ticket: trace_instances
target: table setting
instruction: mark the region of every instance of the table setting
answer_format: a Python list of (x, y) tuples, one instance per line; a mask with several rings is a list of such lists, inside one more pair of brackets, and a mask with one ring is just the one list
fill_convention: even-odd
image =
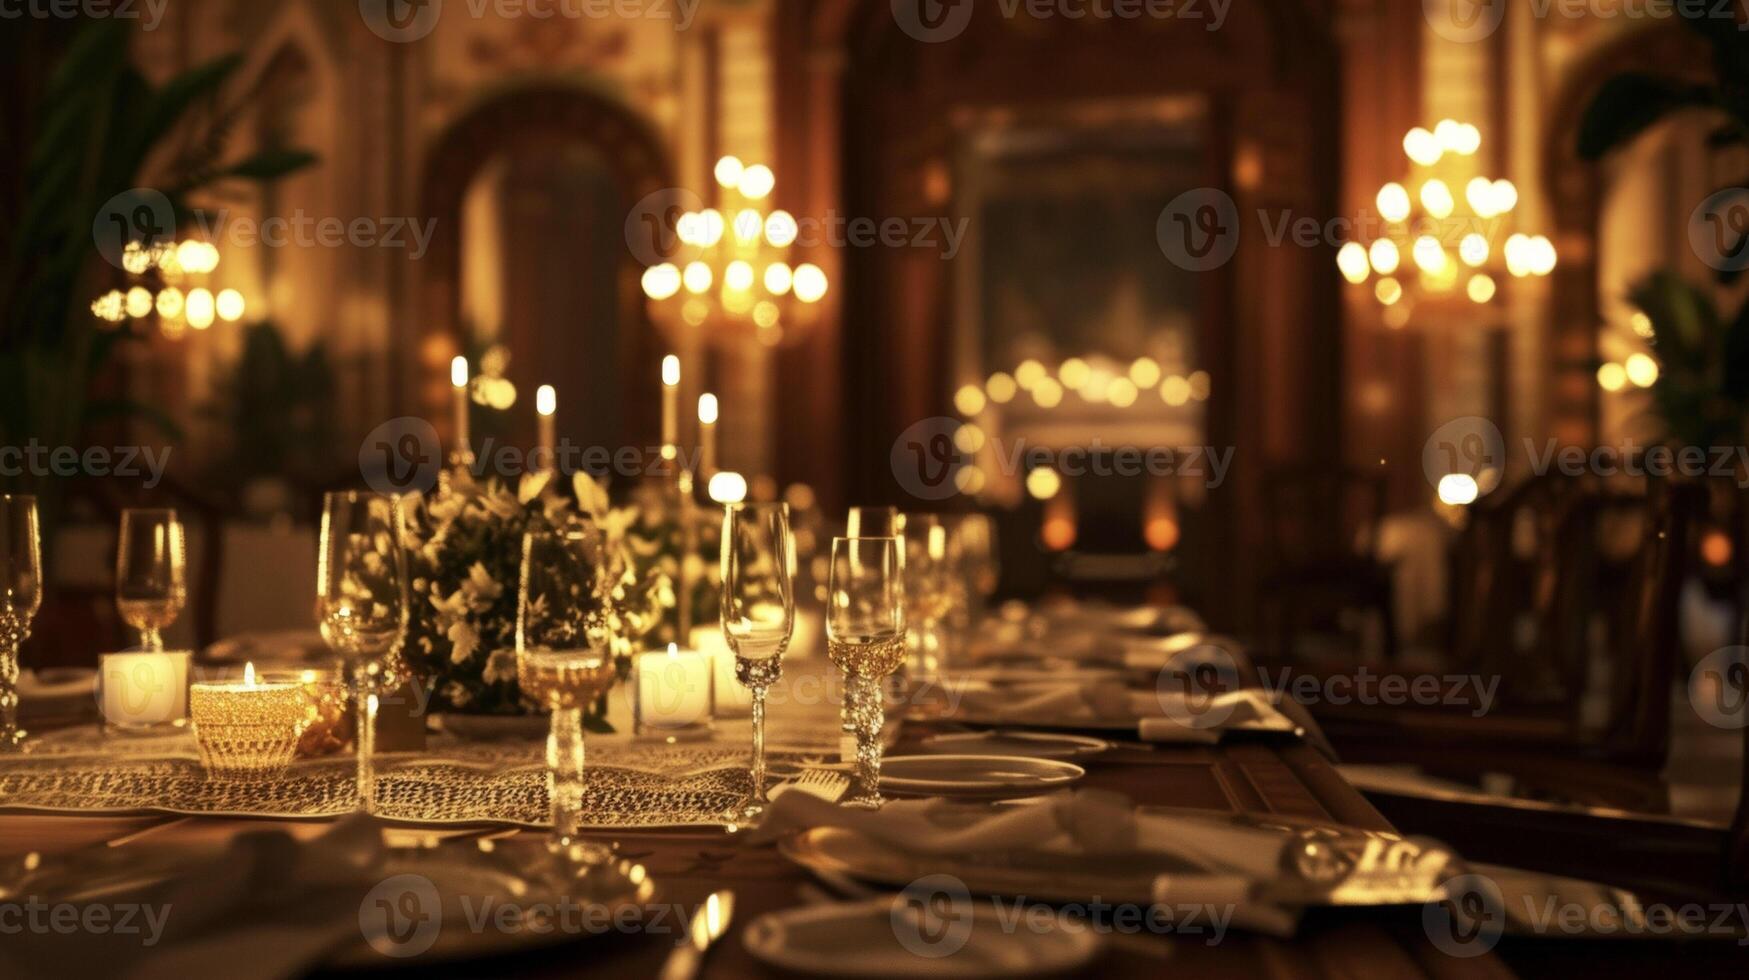
[[(161, 636), (188, 604), (180, 520), (174, 511), (126, 512), (118, 535), (117, 606), (140, 635), (138, 648), (101, 655), (97, 672), (32, 675), (22, 689), (43, 726), (29, 733), (7, 716), (10, 751), (0, 756), (0, 822), (38, 835), (0, 854), (0, 901), (24, 899), (55, 908), (168, 910), (149, 946), (113, 934), (87, 946), (54, 932), (0, 951), (0, 964), (28, 969), (59, 961), (148, 978), (210, 968), (262, 943), (275, 952), (250, 961), (259, 976), (551, 954), (580, 943), (676, 979), (708, 969), (718, 948), (727, 974), (758, 965), (799, 974), (990, 976), (1060, 973), (1178, 956), (1192, 908), (1241, 944), (1294, 941), (1310, 911), (1424, 907), (1464, 865), (1445, 847), (1397, 834), (1329, 769), (1315, 725), (1246, 683), (1250, 665), (1242, 644), (1211, 634), (1190, 610), (987, 604), (996, 558), (984, 519), (860, 508), (803, 563), (785, 503), (732, 502), (713, 515), (682, 500), (654, 559), (637, 544), (660, 503), (616, 510), (591, 478), (533, 474), (515, 488), (474, 481), (462, 460), (426, 500), (345, 490), (326, 497), (317, 560), (317, 631), (233, 636), (204, 651), (165, 650)], [(1062, 918), (1088, 902), (1169, 922), (1138, 934)], [(554, 917), (574, 904), (614, 923), (593, 930)], [(516, 910), (509, 925), (479, 917), (492, 904)], [(811, 616), (823, 627), (798, 645), (798, 622)], [(715, 547), (712, 574), (685, 557)], [(948, 907), (916, 890), (942, 883)], [(953, 948), (932, 945), (946, 923)]]

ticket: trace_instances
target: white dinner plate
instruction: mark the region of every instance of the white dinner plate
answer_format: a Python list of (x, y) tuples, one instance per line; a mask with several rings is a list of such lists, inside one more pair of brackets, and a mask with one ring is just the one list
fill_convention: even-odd
[(1097, 754), (1111, 748), (1111, 743), (1097, 738), (1065, 734), (994, 730), (978, 732), (933, 735), (922, 740), (921, 746), (926, 752), (948, 754), (974, 754), (988, 756), (1010, 756), (1046, 759), (1067, 759)]
[(1079, 766), (1056, 759), (994, 755), (960, 755), (929, 754), (888, 757), (881, 762), (881, 791), (902, 795), (995, 798), (1044, 793), (1068, 786), (1085, 776), (1086, 772)]
[(751, 955), (769, 965), (788, 972), (819, 976), (854, 977), (918, 976), (948, 978), (1030, 976), (1067, 973), (1086, 965), (1099, 951), (1099, 937), (1087, 929), (1041, 928), (1030, 918), (1027, 928), (1006, 927), (990, 902), (972, 902), (969, 914), (930, 914), (903, 896), (896, 895), (861, 902), (807, 906), (767, 914), (752, 921), (743, 932), (743, 943)]

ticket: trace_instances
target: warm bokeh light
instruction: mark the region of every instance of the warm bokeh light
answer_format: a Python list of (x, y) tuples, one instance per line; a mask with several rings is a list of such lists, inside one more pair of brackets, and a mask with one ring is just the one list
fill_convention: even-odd
[(1111, 406), (1118, 408), (1125, 408), (1134, 404), (1139, 396), (1139, 390), (1133, 381), (1126, 376), (1116, 378), (1110, 382), (1106, 393)]
[(828, 288), (827, 278), (822, 268), (810, 263), (804, 263), (795, 268), (793, 275), (793, 289), (797, 299), (804, 303), (815, 303), (826, 295)]
[(1187, 379), (1190, 389), (1192, 399), (1198, 401), (1205, 401), (1209, 397), (1211, 389), (1211, 376), (1206, 370), (1198, 370), (1191, 373)]
[(1338, 268), (1346, 280), (1354, 284), (1359, 284), (1365, 281), (1370, 271), (1366, 246), (1352, 241), (1343, 245), (1337, 255)]
[(968, 417), (975, 416), (984, 410), (986, 403), (985, 393), (977, 385), (967, 384), (958, 389), (954, 397), (954, 405), (961, 414)]
[(762, 164), (758, 164), (744, 168), (738, 183), (739, 191), (750, 200), (761, 200), (771, 193), (775, 185), (775, 177), (770, 168)]
[(1730, 564), (1734, 551), (1732, 540), (1726, 532), (1717, 528), (1712, 528), (1705, 532), (1700, 542), (1699, 548), (1702, 559), (1707, 565), (1718, 568), (1726, 567)]
[(1655, 334), (1654, 327), (1649, 317), (1642, 311), (1635, 310), (1630, 316), (1629, 321), (1630, 329), (1638, 336), (1644, 339), (1652, 339)]
[(765, 220), (765, 238), (774, 247), (785, 248), (796, 242), (799, 232), (799, 226), (795, 218), (788, 211), (778, 210), (771, 213)]
[(1177, 522), (1169, 516), (1158, 516), (1147, 521), (1144, 530), (1144, 538), (1150, 549), (1160, 552), (1170, 552), (1179, 541), (1180, 533)]
[(954, 431), (953, 442), (958, 450), (969, 455), (974, 455), (982, 450), (986, 441), (985, 433), (980, 427), (974, 424), (968, 423), (960, 426)]
[(743, 260), (735, 260), (728, 265), (724, 274), (724, 284), (728, 289), (736, 291), (746, 291), (752, 288), (755, 278), (755, 274), (751, 265)]
[(1173, 407), (1179, 407), (1184, 405), (1190, 400), (1192, 392), (1189, 380), (1178, 375), (1173, 375), (1166, 378), (1162, 384), (1160, 390), (1161, 397), (1166, 404)]
[(747, 498), (748, 487), (746, 479), (740, 474), (732, 471), (719, 471), (711, 476), (707, 486), (707, 491), (711, 500), (722, 505), (742, 502)]
[(1039, 467), (1030, 471), (1025, 480), (1026, 489), (1029, 495), (1038, 500), (1048, 500), (1054, 498), (1061, 489), (1061, 478), (1056, 472), (1048, 467)]
[(1153, 358), (1144, 356), (1137, 359), (1131, 364), (1128, 374), (1130, 381), (1140, 389), (1146, 389), (1151, 388), (1158, 383), (1162, 375), (1161, 365)]
[(1618, 392), (1626, 385), (1627, 381), (1626, 371), (1620, 363), (1608, 362), (1597, 368), (1596, 376), (1599, 386), (1608, 392)]
[(184, 295), (181, 290), (175, 287), (168, 287), (158, 294), (155, 304), (158, 316), (169, 319), (176, 319), (180, 317), (184, 308)]
[(1375, 296), (1381, 304), (1388, 306), (1395, 304), (1401, 300), (1403, 293), (1402, 286), (1395, 278), (1387, 277), (1378, 281), (1375, 287)]
[(727, 188), (736, 187), (741, 180), (745, 169), (743, 162), (733, 155), (720, 158), (716, 163), (714, 169), (714, 176), (720, 186)]
[(1418, 268), (1427, 273), (1434, 274), (1443, 271), (1448, 261), (1447, 255), (1443, 247), (1436, 238), (1430, 235), (1424, 235), (1416, 239), (1412, 251), (1413, 260)]
[(1461, 241), (1459, 247), (1459, 256), (1464, 263), (1472, 268), (1479, 267), (1487, 262), (1490, 252), (1488, 241), (1484, 236), (1478, 233), (1469, 233)]
[(764, 285), (767, 291), (774, 295), (785, 295), (790, 291), (793, 285), (793, 271), (786, 263), (778, 262), (767, 266), (763, 278)]
[(1047, 372), (1043, 364), (1036, 360), (1030, 358), (1021, 362), (1017, 367), (1014, 373), (1014, 377), (1020, 388), (1031, 391), (1041, 380), (1046, 378)]
[(664, 385), (670, 387), (678, 386), (681, 378), (681, 364), (678, 355), (669, 354), (664, 357), (661, 363), (661, 380)]
[(646, 268), (640, 281), (645, 295), (651, 299), (659, 301), (668, 299), (678, 293), (682, 285), (681, 271), (672, 263), (663, 263)]
[(1400, 266), (1401, 257), (1400, 252), (1395, 243), (1388, 239), (1379, 239), (1373, 242), (1369, 250), (1369, 257), (1373, 270), (1383, 277), (1394, 274)]
[(705, 263), (701, 261), (695, 261), (688, 264), (684, 270), (683, 281), (686, 289), (690, 292), (696, 294), (701, 294), (710, 290), (714, 278), (711, 268)]
[(550, 417), (556, 413), (556, 391), (553, 385), (544, 384), (537, 387), (536, 398), (536, 409), (539, 416)]
[(1660, 372), (1657, 362), (1645, 353), (1637, 352), (1628, 356), (1623, 365), (1627, 380), (1638, 387), (1649, 388), (1657, 382)]
[[(219, 318), (226, 322), (235, 322), (241, 319), (247, 310), (244, 298), (238, 289), (227, 288), (218, 293), (216, 299), (216, 311)], [(130, 308), (132, 298), (130, 292)]]
[(204, 330), (211, 326), (215, 318), (215, 300), (210, 290), (200, 287), (189, 291), (186, 297), (184, 315), (190, 327), (196, 330)]
[(1400, 222), (1407, 219), (1411, 210), (1411, 203), (1407, 190), (1400, 183), (1392, 182), (1384, 185), (1377, 194), (1376, 203), (1381, 216), (1388, 222)]
[(1082, 391), (1087, 386), (1092, 375), (1092, 370), (1086, 361), (1078, 357), (1070, 357), (1059, 366), (1058, 377), (1063, 386), (1071, 390)]
[(136, 319), (146, 317), (152, 313), (154, 306), (154, 298), (151, 292), (143, 287), (136, 286), (129, 289), (126, 294), (124, 307), (127, 316)]
[(1008, 404), (1017, 393), (1018, 385), (1014, 378), (1005, 372), (996, 372), (990, 376), (986, 383), (986, 392), (990, 401), (999, 404)]
[(1064, 394), (1062, 386), (1052, 378), (1047, 376), (1042, 378), (1032, 387), (1031, 392), (1033, 399), (1039, 407), (1048, 409), (1053, 408), (1060, 404)]
[(1411, 160), (1420, 165), (1429, 166), (1437, 162), (1445, 151), (1433, 133), (1421, 127), (1415, 127), (1406, 134), (1403, 141), (1403, 148)]
[(758, 241), (764, 229), (764, 217), (757, 211), (750, 208), (741, 211), (736, 214), (733, 221), (733, 228), (737, 242), (744, 244), (750, 244)]
[(1073, 545), (1076, 539), (1076, 526), (1073, 517), (1054, 515), (1045, 520), (1041, 529), (1041, 541), (1047, 549), (1054, 551), (1065, 551)]
[(1437, 494), (1440, 501), (1451, 506), (1463, 506), (1473, 503), (1479, 495), (1479, 487), (1474, 477), (1460, 473), (1452, 473), (1441, 477), (1437, 487)]
[(1442, 180), (1434, 179), (1426, 182), (1420, 190), (1420, 198), (1424, 208), (1436, 219), (1444, 219), (1450, 216), (1454, 207), (1454, 200), (1449, 188)]
[(712, 393), (707, 392), (700, 395), (698, 401), (698, 419), (700, 423), (708, 425), (717, 423), (719, 415), (719, 408), (717, 396)]
[(1476, 303), (1481, 304), (1490, 302), (1496, 294), (1497, 288), (1496, 284), (1492, 278), (1484, 273), (1478, 273), (1470, 278), (1467, 284), (1466, 291), (1469, 299)]
[(452, 387), (460, 389), (467, 387), (469, 382), (469, 370), (467, 359), (463, 356), (457, 355), (452, 359), (450, 374)]

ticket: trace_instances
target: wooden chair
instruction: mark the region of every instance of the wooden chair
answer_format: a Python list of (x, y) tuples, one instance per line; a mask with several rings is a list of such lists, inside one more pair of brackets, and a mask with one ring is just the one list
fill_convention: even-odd
[[(1470, 706), (1311, 706), (1345, 760), (1417, 763), (1429, 772), (1468, 776), (1486, 772), (1508, 772), (1529, 790), (1585, 803), (1660, 810), (1667, 799), (1660, 772), (1668, 751), (1670, 694), (1680, 654), (1677, 616), (1689, 547), (1689, 531), (1701, 494), (1691, 485), (1652, 480), (1642, 496), (1625, 496), (1589, 483), (1537, 486), (1477, 514), (1457, 565), (1464, 574), (1455, 591), (1467, 605), (1455, 610), (1453, 671), (1502, 679), (1494, 709), (1476, 718)], [(1599, 543), (1599, 530), (1629, 513), (1640, 521), (1639, 547), (1616, 574)], [(1613, 665), (1605, 719), (1589, 718), (1583, 708), (1598, 658)], [(1604, 650), (1594, 652), (1589, 641), (1595, 618), (1606, 620)], [(1514, 559), (1513, 526), (1523, 529), (1527, 511), (1530, 530)]]
[(1381, 618), (1385, 659), (1395, 660), (1398, 642), (1391, 570), (1375, 558), (1378, 529), (1383, 517), (1385, 490), (1383, 478), (1346, 468), (1296, 466), (1272, 470), (1264, 480), (1266, 519), (1269, 524), (1267, 570), (1259, 585), (1264, 619), (1275, 656), (1292, 663), (1295, 659), (1296, 638), (1313, 622), (1346, 610), (1373, 611)]

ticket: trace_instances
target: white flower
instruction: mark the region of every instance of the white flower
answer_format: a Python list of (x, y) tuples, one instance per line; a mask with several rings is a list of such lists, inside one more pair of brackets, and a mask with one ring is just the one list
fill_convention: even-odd
[(459, 620), (448, 627), (447, 635), (452, 644), (451, 662), (460, 665), (470, 660), (478, 648), (480, 640), (478, 635), (471, 624), (465, 620)]
[(511, 680), (516, 678), (516, 661), (515, 650), (508, 648), (503, 648), (492, 651), (482, 672), (482, 679), (488, 683)]

